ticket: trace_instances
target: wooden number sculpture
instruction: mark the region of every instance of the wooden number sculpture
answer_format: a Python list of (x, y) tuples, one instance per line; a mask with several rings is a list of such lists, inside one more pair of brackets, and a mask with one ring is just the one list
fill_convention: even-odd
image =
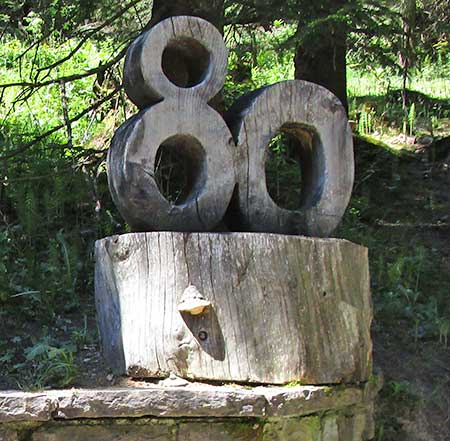
[[(143, 110), (120, 127), (113, 140), (108, 161), (110, 187), (113, 198), (122, 215), (134, 229), (142, 230), (208, 231), (221, 221), (226, 210), (234, 188), (233, 141), (226, 123), (207, 103), (222, 87), (226, 73), (227, 51), (219, 31), (206, 21), (191, 17), (178, 17), (163, 21), (135, 41), (129, 49), (125, 66), (125, 87), (130, 98)], [(156, 161), (158, 149), (163, 143), (173, 149), (184, 149), (192, 164), (193, 173), (190, 191), (180, 203), (173, 204), (164, 198), (159, 189), (155, 177)], [(165, 58), (172, 60), (177, 57), (188, 59), (185, 75), (188, 87), (178, 86), (169, 79), (164, 71)], [(189, 64), (203, 64), (200, 73)]]
[[(336, 97), (323, 87), (299, 80), (281, 82), (258, 90), (238, 99), (223, 119), (208, 103), (223, 86), (227, 70), (227, 49), (219, 32), (209, 23), (199, 18), (180, 16), (164, 20), (138, 38), (129, 48), (125, 64), (124, 77), (125, 90), (130, 98), (141, 110), (118, 129), (113, 139), (108, 158), (109, 184), (113, 199), (122, 215), (134, 230), (211, 231), (221, 222), (233, 197), (234, 212), (240, 230), (326, 236), (337, 226), (349, 201), (353, 182), (353, 151), (351, 133), (344, 109)], [(265, 173), (266, 151), (270, 140), (280, 132), (290, 133), (297, 141), (302, 172), (302, 188), (301, 205), (298, 210), (283, 209), (274, 202), (268, 193)], [(182, 155), (189, 169), (189, 181), (186, 191), (174, 201), (166, 200), (157, 184), (158, 151), (163, 148), (171, 150), (176, 155)]]

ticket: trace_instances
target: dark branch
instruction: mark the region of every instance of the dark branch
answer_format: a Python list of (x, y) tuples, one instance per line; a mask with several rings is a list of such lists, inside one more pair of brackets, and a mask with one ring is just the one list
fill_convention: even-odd
[[(64, 123), (54, 127), (35, 138), (31, 141), (23, 145), (22, 147), (0, 157), (0, 160), (6, 160), (23, 153), (33, 146), (49, 136), (67, 126), (65, 121)], [(96, 109), (114, 97), (116, 93), (120, 90), (122, 86), (119, 86), (112, 92), (102, 99), (96, 102), (72, 118), (70, 118), (69, 122), (72, 123), (80, 119), (91, 111)]]
[(82, 48), (86, 41), (93, 37), (97, 33), (106, 27), (110, 25), (119, 18), (126, 12), (131, 8), (132, 8), (143, 0), (133, 0), (127, 5), (121, 9), (109, 19), (104, 22), (81, 38), (77, 45), (66, 56), (47, 66), (37, 69), (37, 76), (41, 72), (45, 70), (49, 71), (54, 68), (68, 60), (74, 55)]
[(83, 73), (76, 74), (65, 76), (60, 77), (53, 79), (40, 82), (18, 82), (12, 83), (0, 84), (0, 89), (3, 89), (13, 87), (20, 87), (29, 88), (33, 89), (42, 87), (63, 82), (65, 83), (81, 79), (90, 76), (94, 75), (111, 67), (115, 64), (122, 59), (126, 52), (128, 47), (128, 41), (127, 44), (114, 58), (112, 58), (109, 62), (102, 64)]

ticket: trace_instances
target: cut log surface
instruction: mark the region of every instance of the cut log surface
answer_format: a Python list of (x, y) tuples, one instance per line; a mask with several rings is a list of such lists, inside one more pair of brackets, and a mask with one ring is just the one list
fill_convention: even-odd
[[(310, 384), (353, 383), (367, 380), (371, 372), (371, 349), (370, 328), (372, 313), (370, 298), (367, 252), (365, 248), (343, 240), (310, 238), (256, 233), (236, 233), (230, 234), (154, 232), (126, 234), (103, 239), (96, 242), (96, 271), (95, 282), (97, 310), (103, 349), (107, 362), (116, 372), (136, 377), (165, 377), (172, 373), (185, 378), (211, 380), (279, 384), (295, 381)], [(211, 304), (203, 313), (196, 315), (177, 310), (187, 288), (192, 286)]]

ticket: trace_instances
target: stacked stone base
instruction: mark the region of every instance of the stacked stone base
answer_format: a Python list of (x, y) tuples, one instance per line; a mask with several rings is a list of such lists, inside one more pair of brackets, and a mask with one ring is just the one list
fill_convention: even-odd
[(366, 441), (374, 438), (373, 414), (373, 402), (378, 386), (374, 383), (357, 386), (320, 387), (316, 386), (270, 387), (215, 386), (202, 384), (190, 384), (184, 387), (153, 386), (129, 389), (80, 390), (52, 391), (37, 393), (7, 392), (0, 393), (0, 441), (84, 441), (88, 440), (105, 441), (262, 441)]

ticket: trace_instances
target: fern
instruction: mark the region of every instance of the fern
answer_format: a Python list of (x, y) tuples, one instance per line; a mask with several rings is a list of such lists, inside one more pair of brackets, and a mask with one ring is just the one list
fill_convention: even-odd
[(368, 111), (364, 109), (362, 110), (361, 111), (360, 116), (358, 124), (358, 130), (359, 134), (363, 135), (367, 135), (372, 133), (373, 131), (373, 111), (371, 110)]
[(65, 265), (67, 277), (70, 281), (72, 279), (72, 275), (71, 260), (69, 254), (69, 247), (66, 241), (62, 232), (63, 231), (59, 231), (56, 237), (61, 247), (61, 251)]
[(23, 219), (26, 232), (31, 238), (34, 234), (38, 225), (40, 224), (40, 220), (38, 218), (38, 203), (34, 188), (30, 185), (27, 190), (25, 194), (25, 206), (26, 210), (24, 214), (25, 218)]

